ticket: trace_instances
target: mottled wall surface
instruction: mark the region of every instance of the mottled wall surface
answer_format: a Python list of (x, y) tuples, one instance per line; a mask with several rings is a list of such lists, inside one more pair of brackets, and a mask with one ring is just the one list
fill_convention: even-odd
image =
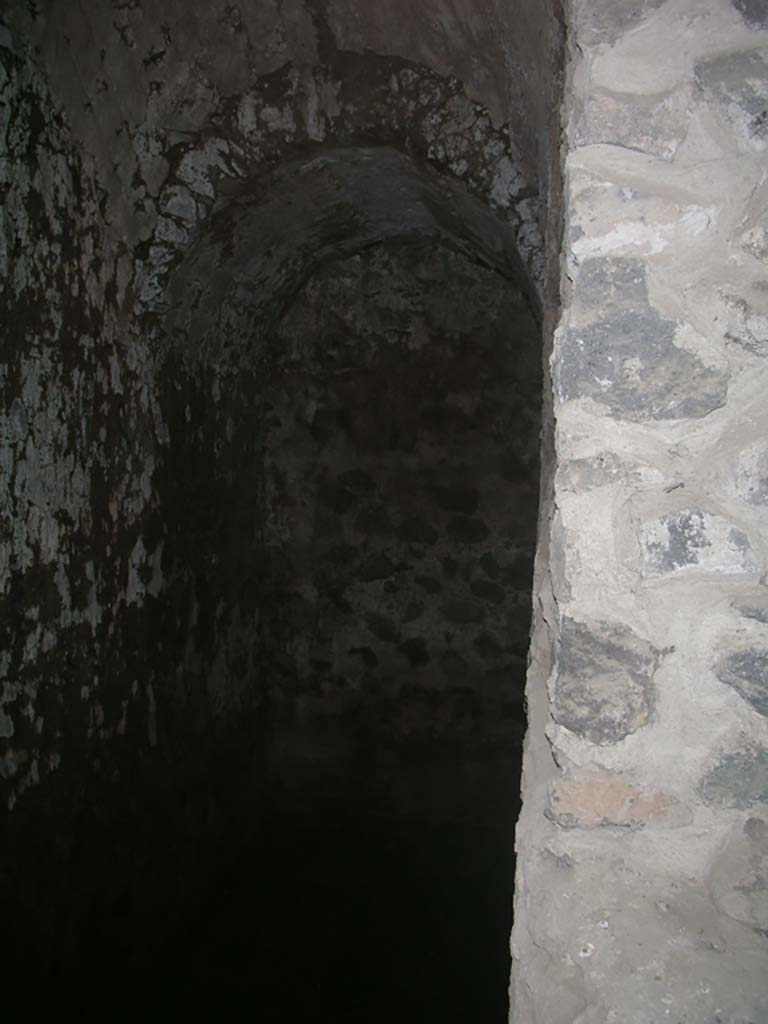
[[(525, 88), (504, 86), (494, 53), (502, 46), (532, 72), (531, 55), (555, 29), (530, 27), (519, 38), (506, 33), (506, 15), (485, 11), (497, 29), (493, 53), (473, 56), (471, 74), (459, 56), (476, 37), (480, 21), (435, 7), (377, 53), (370, 48), (379, 23), (354, 13), (357, 36), (347, 38), (350, 21), (321, 6), (209, 5), (193, 11), (173, 5), (51, 5), (10, 5), (3, 30), (5, 155), (6, 335), (10, 340), (6, 384), (8, 489), (7, 554), (11, 641), (2, 725), (7, 748), (7, 801), (60, 757), (45, 738), (47, 725), (22, 671), (45, 655), (39, 678), (67, 687), (67, 729), (49, 720), (57, 745), (71, 740), (82, 756), (91, 739), (133, 732), (147, 747), (174, 729), (162, 706), (180, 700), (199, 724), (207, 703), (226, 704), (209, 678), (208, 695), (198, 708), (187, 680), (190, 606), (182, 581), (178, 526), (184, 515), (208, 517), (205, 501), (193, 503), (165, 422), (194, 430), (191, 395), (216, 406), (184, 359), (162, 366), (169, 352), (166, 313), (174, 301), (167, 285), (186, 255), (205, 235), (208, 218), (234, 200), (245, 203), (266, 171), (330, 145), (389, 145), (419, 161), (491, 207), (513, 242), (482, 239), (486, 226), (478, 220), (461, 245), (490, 245), (488, 260), (517, 263), (514, 240), (539, 287), (542, 273), (541, 194), (546, 166), (522, 129)], [(43, 602), (22, 582), (35, 567), (48, 611), (34, 619)], [(386, 232), (409, 232), (412, 206), (404, 205)], [(71, 656), (83, 669), (61, 671), (68, 635), (79, 636)], [(436, 52), (414, 41), (439, 25), (442, 41)], [(453, 232), (448, 202), (440, 230)], [(123, 619), (136, 634), (128, 644), (122, 639)], [(121, 679), (97, 693), (97, 679)], [(125, 710), (136, 702), (135, 730)], [(140, 609), (158, 599), (146, 622)], [(237, 388), (256, 388), (246, 373)], [(221, 690), (237, 685), (228, 673)], [(292, 273), (303, 271), (299, 252)], [(223, 443), (211, 435), (214, 454)], [(157, 665), (160, 687), (148, 666)]]
[[(262, 507), (265, 513), (263, 540), (274, 571), (265, 605), (261, 646), (275, 722), (272, 755), (276, 772), (323, 790), (309, 742), (303, 750), (300, 736), (313, 733), (348, 786), (369, 790), (384, 807), (420, 814), (495, 817), (500, 792), (515, 801), (515, 758), (519, 755), (537, 502), (540, 348), (538, 327), (514, 282), (435, 245), (389, 245), (324, 267), (307, 281), (278, 326), (278, 347), (266, 394)], [(423, 793), (408, 764), (408, 751), (433, 761), (431, 790)], [(484, 761), (487, 781), (468, 797), (460, 778), (481, 770)]]
[(142, 607), (160, 589), (162, 537), (153, 521), (153, 474), (163, 436), (148, 350), (123, 317), (132, 263), (108, 239), (106, 204), (90, 165), (73, 143), (65, 121), (24, 41), (4, 28), (0, 37), (2, 138), (2, 215), (0, 294), (3, 351), (0, 432), (2, 467), (0, 546), (0, 686), (0, 774), (4, 806), (10, 810), (24, 791), (58, 771), (75, 771), (108, 740), (124, 743), (130, 730), (146, 742), (152, 691), (145, 660), (152, 641), (144, 632)]
[[(206, 693), (216, 712), (227, 715), (249, 706), (269, 731), (270, 763), (282, 786), (291, 775), (307, 800), (373, 792), (384, 807), (408, 800), (405, 765), (398, 767), (398, 743), (453, 745), (454, 775), (461, 775), (461, 754), (513, 762), (520, 743), (522, 680), (530, 616), (530, 587), (537, 502), (540, 371), (539, 329), (514, 266), (493, 249), (494, 227), (481, 206), (464, 206), (442, 181), (424, 176), (390, 149), (336, 150), (297, 165), (220, 210), (171, 281), (166, 341), (174, 361), (164, 402), (177, 413), (169, 418), (172, 456), (167, 505), (178, 510), (168, 542), (176, 595), (188, 594), (188, 609), (179, 606), (175, 628), (184, 633), (184, 692)], [(444, 777), (435, 794), (420, 796), (422, 814), (455, 804), (449, 814), (486, 814)], [(495, 775), (514, 801), (514, 767)], [(292, 186), (297, 173), (304, 185), (299, 197)]]
[(570, 65), (565, 107), (563, 313), (554, 340), (556, 475), (539, 542), (551, 551), (536, 580), (541, 612), (535, 633), (528, 691), (531, 725), (524, 769), (524, 811), (518, 827), (518, 872), (513, 950), (513, 1019), (520, 1024), (623, 1021), (758, 1022), (767, 1020), (768, 732), (766, 728), (766, 507), (765, 499), (767, 303), (766, 280), (767, 13), (765, 3), (683, 0), (624, 3), (574, 1), (570, 6)]
[[(504, 460), (530, 467), (533, 406), (517, 399), (535, 374), (512, 358), (495, 326), (462, 323), (450, 290), (459, 279), (501, 320), (521, 287), (553, 324), (559, 271), (563, 312), (545, 371), (543, 481), (515, 932), (512, 1017), (521, 1024), (661, 1020), (740, 1024), (766, 1020), (766, 491), (766, 12), (764, 0), (571, 0), (561, 250), (556, 152), (560, 26), (557, 5), (436, 0), (393, 8), (349, 3), (133, 3), (11, 4), (0, 27), (2, 127), (2, 440), (0, 789), (10, 822), (2, 881), (25, 904), (50, 905), (31, 860), (14, 851), (26, 836), (55, 835), (63, 863), (73, 835), (94, 835), (76, 818), (52, 826), (48, 813), (106, 786), (122, 797), (95, 802), (110, 876), (158, 879), (153, 898), (175, 899), (194, 843), (232, 798), (256, 798), (271, 770), (291, 774), (290, 724), (366, 709), (398, 734), (499, 723), (495, 672), (517, 669), (522, 634), (516, 501), (533, 486)], [(443, 402), (429, 408), (455, 431), (427, 452), (418, 446), (437, 430), (414, 412), (435, 385)], [(32, 948), (77, 929), (71, 919), (28, 936)], [(352, 395), (334, 360), (364, 359)], [(394, 700), (385, 680), (396, 663), (409, 680)], [(487, 426), (482, 457), (475, 455), (470, 417)], [(84, 893), (94, 848), (85, 844), (79, 885)], [(398, 321), (404, 307), (424, 328), (413, 336)], [(502, 373), (485, 380), (477, 346)], [(360, 336), (361, 293), (372, 333)], [(131, 851), (111, 839), (136, 833)], [(375, 682), (377, 700), (357, 703)]]
[[(23, 924), (14, 955), (63, 973), (94, 953), (81, 941), (83, 921), (131, 903), (136, 878), (150, 881), (144, 905), (170, 908), (229, 818), (253, 823), (266, 783), (308, 745), (329, 762), (316, 722), (369, 716), (385, 743), (427, 736), (512, 759), (519, 737), (537, 461), (538, 398), (535, 309), (543, 294), (548, 135), (534, 130), (528, 103), (542, 111), (551, 86), (549, 48), (559, 26), (525, 2), (515, 20), (503, 7), (436, 2), (403, 13), (385, 41), (376, 9), (311, 3), (185, 4), (6, 4), (0, 24), (2, 143), (2, 555), (0, 790), (7, 819), (0, 876)], [(435, 769), (418, 799), (422, 810), (445, 799), (446, 815), (478, 809)], [(384, 801), (411, 811), (414, 795), (390, 779)], [(333, 360), (363, 359), (353, 389)], [(482, 776), (468, 792), (490, 791)]]

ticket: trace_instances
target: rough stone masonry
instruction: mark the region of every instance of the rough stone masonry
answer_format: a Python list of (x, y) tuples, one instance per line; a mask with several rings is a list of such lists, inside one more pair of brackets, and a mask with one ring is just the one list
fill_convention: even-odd
[[(109, 866), (115, 877), (146, 869), (154, 830), (166, 824), (185, 858), (199, 825), (259, 797), (276, 707), (346, 715), (352, 690), (392, 663), (416, 672), (429, 699), (399, 705), (403, 721), (491, 722), (495, 739), (512, 740), (499, 709), (522, 704), (519, 688), (502, 689), (519, 669), (526, 634), (524, 529), (500, 558), (511, 528), (504, 504), (515, 480), (530, 507), (535, 485), (530, 429), (537, 424), (530, 345), (539, 313), (544, 324), (542, 480), (527, 693), (528, 722), (518, 847), (510, 1018), (518, 1024), (764, 1024), (768, 1019), (768, 508), (768, 8), (764, 0), (533, 0), (434, 0), (378, 6), (349, 0), (225, 3), (123, 0), (69, 4), (18, 0), (0, 11), (0, 510), (0, 790), (3, 804), (2, 893), (48, 908), (51, 860), (68, 864), (83, 814), (92, 833), (136, 838), (132, 863), (122, 846)], [(478, 402), (493, 440), (482, 484), (436, 476), (388, 521), (380, 496), (394, 475), (379, 442), (384, 426), (408, 455), (421, 428), (411, 413), (436, 378), (457, 423)], [(318, 577), (294, 572), (284, 510), (299, 508), (313, 444), (348, 445), (349, 436), (379, 453), (376, 474), (350, 460), (332, 479), (321, 461), (316, 493), (328, 547)], [(317, 382), (317, 351), (299, 351), (298, 337), (335, 338), (323, 301), (340, 295), (351, 324), (361, 319), (360, 293), (376, 295), (365, 405), (346, 401), (343, 378)], [(499, 324), (513, 324), (526, 354), (511, 381), (517, 417), (473, 367), (470, 339), (512, 364)], [(16, 945), (45, 960), (61, 956), (61, 933), (52, 928), (27, 935), (19, 918)], [(337, 632), (307, 631), (320, 595), (333, 605)], [(417, 358), (430, 333), (443, 337), (437, 378)], [(263, 613), (288, 579), (296, 597), (279, 620)], [(490, 328), (470, 317), (458, 297), (471, 296), (496, 318)], [(313, 687), (268, 686), (309, 664)], [(483, 691), (461, 689), (471, 661), (484, 662)], [(379, 392), (383, 380), (393, 416), (366, 417)], [(392, 545), (365, 559), (355, 545), (387, 535)], [(447, 622), (460, 641), (432, 656)], [(382, 718), (399, 712), (395, 691), (381, 697)], [(352, 635), (339, 673), (334, 636)], [(272, 387), (294, 354), (302, 372)], [(351, 598), (338, 592), (349, 565), (356, 581)], [(460, 566), (443, 549), (447, 535), (463, 554)], [(341, 421), (320, 415), (333, 401), (344, 406)], [(404, 352), (414, 375), (392, 367)]]
[(551, 356), (555, 425), (553, 478), (542, 516), (535, 599), (538, 603), (528, 687), (530, 726), (525, 762), (513, 947), (512, 1020), (553, 1024), (620, 1022), (759, 1022), (768, 1020), (768, 608), (765, 585), (768, 526), (766, 489), (768, 341), (768, 6), (760, 0), (673, 0), (619, 4), (576, 0), (570, 6), (567, 80), (564, 101), (562, 307)]

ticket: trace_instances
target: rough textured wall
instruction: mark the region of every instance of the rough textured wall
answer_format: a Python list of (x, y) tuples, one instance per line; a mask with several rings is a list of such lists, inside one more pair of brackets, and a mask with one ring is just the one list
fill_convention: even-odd
[[(29, 965), (35, 952), (66, 977), (69, 963), (87, 965), (99, 940), (84, 935), (83, 922), (125, 913), (126, 905), (159, 907), (158, 947), (173, 907), (186, 913), (183, 891), (233, 800), (239, 821), (256, 822), (242, 809), (262, 785), (271, 683), (259, 661), (260, 643), (271, 638), (269, 599), (287, 571), (261, 535), (263, 503), (280, 474), (243, 473), (243, 462), (264, 467), (264, 446), (278, 428), (262, 416), (265, 381), (264, 341), (294, 344), (301, 325), (286, 321), (283, 310), (297, 298), (313, 331), (309, 292), (321, 284), (323, 262), (358, 268), (366, 246), (405, 240), (431, 246), (448, 279), (466, 274), (493, 308), (521, 312), (520, 287), (539, 304), (545, 279), (543, 234), (554, 180), (548, 166), (558, 32), (557, 4), (429, 0), (385, 21), (371, 4), (259, 1), (246, 4), (47, 1), (5, 4), (0, 29), (3, 98), (3, 350), (4, 594), (2, 795), (12, 813), (0, 872), (26, 930), (13, 952)], [(456, 701), (414, 688), (438, 723), (471, 720), (480, 740), (494, 710), (507, 711), (491, 672), (517, 669), (526, 614), (519, 606), (524, 568), (512, 553), (520, 496), (531, 507), (533, 404), (517, 401), (523, 384), (536, 376), (528, 362), (512, 367), (497, 330), (459, 329), (442, 314), (429, 325), (448, 360), (465, 366), (475, 394), (450, 403), (452, 382), (413, 358), (414, 394), (421, 401), (431, 379), (448, 388), (449, 421), (487, 398), (488, 458), (524, 457), (525, 473), (509, 463), (451, 497), (444, 479), (396, 506), (391, 563), (432, 545), (397, 534), (425, 508), (459, 553), (455, 575), (447, 553), (424, 574), (448, 594), (439, 614), (482, 616), (438, 651), (438, 612), (430, 608), (428, 653), (447, 682), (460, 668), (473, 678)], [(417, 636), (361, 644), (359, 658), (403, 658), (414, 677), (427, 674)], [(508, 371), (513, 400), (508, 409), (466, 354), (469, 334)], [(389, 620), (373, 596), (365, 596), (357, 611)], [(333, 702), (323, 671), (309, 661), (314, 685)], [(483, 528), (506, 552), (479, 551)], [(372, 478), (384, 489), (395, 470), (383, 464)], [(386, 292), (398, 275), (371, 265)], [(209, 272), (197, 290), (189, 266)], [(370, 162), (368, 177), (353, 174), (355, 161)], [(135, 898), (137, 880), (148, 881), (142, 902)], [(360, 418), (354, 400), (340, 415)], [(122, 941), (142, 928), (138, 914)], [(278, 199), (263, 220), (266, 194)], [(516, 508), (499, 509), (499, 492)], [(360, 151), (351, 162), (334, 151)]]
[(524, 808), (517, 834), (519, 857), (513, 949), (513, 1019), (520, 1024), (623, 1021), (758, 1022), (768, 1020), (768, 886), (768, 792), (766, 534), (766, 366), (768, 331), (766, 276), (766, 157), (768, 147), (768, 9), (758, 0), (668, 0), (638, 4), (576, 0), (570, 5), (570, 62), (565, 115), (565, 236), (562, 254), (562, 314), (554, 345), (556, 475), (541, 542), (550, 544), (550, 564), (541, 567), (537, 587), (541, 604), (528, 691), (532, 722), (524, 769)]
[[(416, 814), (493, 820), (500, 806), (515, 801), (537, 503), (540, 366), (539, 329), (518, 289), (502, 276), (438, 246), (389, 244), (325, 266), (306, 282), (278, 326), (276, 351), (264, 396), (262, 486), (263, 541), (272, 571), (263, 607), (259, 644), (273, 722), (271, 762), (276, 776), (316, 803), (324, 793), (368, 795), (384, 809)], [(426, 777), (413, 766), (421, 760)]]
[[(174, 586), (164, 587), (162, 613), (153, 612), (148, 633), (139, 612), (146, 595), (157, 597), (170, 556), (162, 551), (162, 512), (177, 465), (162, 421), (185, 413), (171, 368), (156, 386), (170, 275), (204, 233), (209, 216), (252, 189), (265, 171), (331, 145), (392, 146), (443, 175), (448, 190), (457, 187), (489, 204), (512, 231), (533, 278), (542, 281), (541, 198), (547, 171), (522, 111), (527, 98), (542, 92), (534, 54), (544, 52), (553, 29), (522, 7), (517, 32), (512, 32), (508, 13), (439, 3), (402, 17), (388, 44), (373, 52), (380, 22), (368, 9), (344, 13), (320, 4), (207, 4), (193, 10), (168, 2), (146, 8), (141, 4), (11, 4), (4, 12), (3, 54), (13, 77), (22, 53), (35, 53), (25, 73), (51, 85), (23, 137), (17, 100), (6, 105), (7, 222), (16, 251), (26, 260), (33, 236), (39, 248), (61, 246), (63, 257), (39, 272), (41, 287), (67, 297), (67, 315), (39, 347), (38, 360), (53, 367), (46, 377), (72, 434), (45, 457), (46, 471), (75, 482), (47, 518), (43, 560), (61, 574), (72, 560), (71, 587), (118, 652), (128, 650), (113, 619), (120, 607), (136, 620), (131, 658), (144, 668), (123, 669), (106, 713), (91, 681), (76, 686), (96, 724), (53, 730), (82, 739), (128, 729), (122, 713), (126, 684), (154, 725), (141, 727), (146, 742), (164, 736), (163, 717), (141, 648), (152, 649), (166, 696), (184, 694), (184, 685), (168, 684), (179, 664), (174, 645), (186, 646)], [(14, 598), (14, 645), (36, 659), (41, 648), (30, 625), (36, 602), (27, 592)], [(24, 415), (12, 369), (7, 399), (10, 432), (6, 459), (14, 462)], [(35, 223), (16, 218), (15, 205), (31, 169)], [(114, 671), (103, 646), (88, 641), (72, 657)], [(9, 764), (16, 786), (39, 778), (42, 760), (30, 753), (28, 770)], [(59, 338), (84, 338), (66, 368), (75, 383), (55, 377), (66, 350)], [(53, 520), (62, 538), (80, 521), (83, 540), (52, 549)], [(8, 314), (13, 347), (22, 348), (19, 313), (12, 306)], [(26, 704), (16, 679), (7, 694), (15, 718)], [(7, 556), (22, 565), (25, 541), (17, 529)], [(490, 260), (518, 259), (496, 236)], [(57, 167), (62, 160), (85, 170), (64, 182)], [(28, 107), (32, 100), (19, 83), (7, 85)], [(490, 32), (495, 37), (491, 50), (474, 45)], [(484, 244), (482, 223), (466, 244)], [(77, 260), (79, 281), (61, 277)], [(40, 429), (41, 443), (50, 446), (56, 433)], [(11, 301), (30, 301), (17, 284)], [(400, 214), (401, 230), (410, 231), (406, 209)], [(162, 417), (155, 404), (160, 392), (166, 397)], [(45, 119), (56, 122), (49, 145)], [(39, 721), (30, 704), (25, 722)], [(54, 203), (70, 222), (47, 210)], [(51, 150), (36, 173), (33, 162)], [(30, 314), (44, 319), (42, 304)]]
[[(368, 5), (348, 4), (254, 2), (240, 7), (223, 0), (191, 7), (164, 0), (145, 9), (142, 3), (72, 5), (54, 2), (13, 12), (15, 22), (39, 47), (76, 136), (95, 158), (101, 180), (110, 197), (112, 229), (132, 247), (143, 247), (142, 261), (157, 271), (174, 260), (168, 249), (190, 237), (190, 223), (204, 219), (218, 193), (217, 180), (226, 191), (293, 149), (303, 150), (329, 140), (396, 144), (447, 170), (515, 217), (520, 227), (520, 245), (533, 265), (541, 250), (542, 216), (541, 198), (547, 195), (547, 165), (540, 148), (542, 135), (531, 127), (547, 116), (551, 40), (557, 36), (554, 18), (521, 2), (519, 17), (511, 18), (506, 6), (434, 0), (387, 22), (387, 43), (383, 41), (379, 14)], [(196, 213), (176, 202), (166, 188), (178, 176), (178, 184), (195, 192)], [(483, 180), (482, 168), (490, 166), (493, 180)]]
[[(230, 714), (250, 701), (270, 732), (270, 762), (276, 778), (304, 790), (304, 802), (375, 792), (383, 807), (484, 815), (501, 788), (513, 802), (521, 716), (521, 680), (530, 616), (530, 585), (537, 503), (540, 335), (509, 251), (509, 232), (480, 205), (471, 203), (391, 149), (327, 149), (323, 157), (288, 165), (216, 213), (170, 283), (165, 343), (173, 357), (167, 396), (172, 456), (165, 505), (174, 524), (167, 549), (177, 592), (190, 602), (175, 613), (175, 630), (183, 633), (185, 692), (206, 693), (217, 713)], [(475, 786), (482, 809), (445, 778), (432, 794), (408, 792), (402, 742), (448, 765), (457, 781), (469, 755), (484, 760), (497, 788)]]
[(141, 617), (145, 600), (159, 592), (162, 539), (152, 528), (152, 476), (163, 431), (152, 383), (152, 365), (145, 347), (121, 320), (131, 266), (108, 242), (104, 199), (90, 167), (70, 139), (66, 124), (24, 42), (3, 27), (0, 33), (0, 128), (2, 132), (0, 270), (0, 316), (3, 350), (0, 432), (2, 467), (0, 546), (0, 784), (3, 804), (10, 810), (24, 791), (56, 771), (77, 771), (86, 759), (98, 757), (106, 740), (126, 744), (129, 730), (146, 741), (152, 696)]

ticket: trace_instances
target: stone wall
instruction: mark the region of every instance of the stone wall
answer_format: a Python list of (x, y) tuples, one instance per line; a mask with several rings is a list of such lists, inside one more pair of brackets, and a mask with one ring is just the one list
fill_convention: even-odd
[[(125, 914), (124, 949), (152, 906), (158, 949), (189, 910), (183, 892), (196, 888), (226, 829), (255, 830), (273, 776), (290, 783), (298, 751), (305, 764), (302, 787), (366, 716), (386, 749), (373, 758), (387, 806), (494, 819), (496, 807), (515, 805), (537, 460), (537, 318), (542, 302), (550, 136), (535, 125), (553, 110), (550, 47), (560, 31), (554, 6), (523, 2), (513, 17), (506, 3), (430, 0), (390, 21), (368, 3), (107, 3), (11, 3), (0, 17), (3, 224), (1, 453), (3, 473), (0, 794), (3, 808), (0, 895), (19, 923), (8, 961), (43, 977), (76, 978), (100, 944), (83, 924)], [(395, 744), (403, 738), (445, 740), (444, 756), (409, 790)], [(476, 772), (463, 792), (459, 752), (506, 763), (503, 774)], [(353, 394), (333, 360), (362, 358)], [(313, 295), (347, 307), (347, 322), (315, 309)], [(359, 350), (363, 313), (372, 317), (365, 349)], [(327, 354), (311, 349), (315, 333), (327, 339)], [(385, 505), (392, 536), (378, 534)]]
[(141, 608), (159, 592), (162, 542), (153, 519), (152, 477), (164, 432), (152, 380), (152, 363), (145, 344), (124, 318), (131, 259), (109, 241), (108, 214), (91, 164), (74, 143), (25, 40), (3, 27), (0, 31), (0, 103), (3, 156), (0, 177), (3, 198), (0, 243), (0, 315), (3, 333), (0, 427), (2, 469), (0, 545), (0, 786), (4, 808), (11, 809), (26, 790), (58, 772), (76, 774), (111, 741), (124, 746), (129, 728), (146, 742), (153, 699)]
[[(185, 519), (186, 552), (196, 551), (202, 584), (193, 588), (200, 641), (204, 616), (216, 615), (209, 651), (190, 651), (216, 705), (230, 709), (243, 699), (243, 689), (261, 688), (270, 729), (269, 766), (275, 783), (316, 810), (319, 802), (355, 798), (398, 813), (493, 820), (500, 805), (515, 802), (538, 490), (539, 328), (518, 288), (497, 273), (435, 243), (392, 242), (326, 263), (307, 279), (282, 314), (268, 352), (255, 348), (250, 389), (225, 388), (203, 435), (187, 433), (185, 460), (196, 467), (198, 492), (215, 481), (217, 527), (206, 533)], [(472, 773), (485, 773), (485, 783), (472, 785)], [(248, 671), (235, 663), (247, 652)]]
[[(215, 394), (201, 398), (187, 358), (168, 339), (189, 325), (168, 324), (176, 293), (168, 286), (182, 262), (205, 250), (209, 219), (234, 206), (244, 212), (281, 166), (286, 182), (299, 162), (335, 146), (391, 148), (432, 173), (446, 197), (411, 221), (417, 192), (363, 233), (366, 238), (420, 234), (443, 202), (435, 230), (468, 255), (478, 248), (485, 263), (515, 271), (534, 304), (540, 302), (547, 167), (523, 110), (530, 97), (542, 95), (536, 54), (544, 52), (555, 29), (521, 9), (520, 32), (513, 32), (508, 12), (491, 2), (481, 13), (436, 0), (403, 19), (384, 45), (379, 17), (331, 4), (259, 4), (242, 10), (222, 2), (180, 12), (174, 3), (143, 4), (11, 5), (3, 17), (6, 232), (9, 281), (4, 293), (14, 356), (7, 369), (5, 463), (17, 480), (8, 491), (9, 514), (5, 553), (13, 653), (3, 700), (4, 800), (12, 802), (63, 756), (56, 746), (71, 744), (70, 765), (88, 766), (96, 755), (88, 745), (131, 735), (148, 750), (186, 731), (165, 708), (183, 706), (198, 728), (237, 683), (221, 681), (222, 695), (205, 691), (184, 674), (191, 663), (189, 609), (179, 566), (178, 524), (209, 515), (204, 502), (189, 506), (180, 453), (169, 439), (196, 428), (185, 419), (191, 407), (225, 425)], [(53, 649), (39, 678), (65, 678), (67, 719), (39, 713), (22, 665)], [(264, 301), (317, 259), (308, 240), (289, 267), (262, 262)], [(65, 632), (79, 630), (72, 659), (86, 667), (62, 670)], [(222, 298), (213, 294), (195, 302), (201, 323)], [(52, 594), (38, 626), (36, 588)], [(21, 583), (39, 562), (46, 578), (33, 586)], [(27, 429), (43, 406), (48, 420), (39, 420), (30, 441)], [(22, 277), (33, 261), (36, 290)], [(49, 326), (44, 307), (62, 307)], [(37, 496), (43, 465), (51, 480)], [(32, 740), (52, 730), (56, 743)], [(132, 622), (130, 640), (123, 637), (123, 620)], [(13, 754), (25, 729), (30, 741)], [(25, 458), (35, 481), (25, 484)]]
[[(383, 6), (342, 1), (242, 4), (110, 3), (9, 4), (0, 28), (2, 139), (2, 469), (0, 789), (7, 818), (0, 883), (24, 909), (17, 943), (62, 964), (57, 938), (70, 954), (94, 885), (93, 906), (122, 906), (132, 877), (153, 878), (148, 904), (180, 906), (194, 846), (229, 810), (260, 794), (273, 771), (289, 786), (307, 749), (313, 766), (339, 759), (339, 722), (369, 717), (382, 737), (448, 732), (477, 744), (516, 742), (520, 690), (504, 688), (518, 670), (525, 628), (522, 506), (532, 509), (532, 326), (520, 292), (545, 311), (544, 463), (516, 908), (512, 1013), (518, 1024), (674, 1020), (705, 1024), (765, 1021), (767, 792), (765, 355), (768, 349), (766, 124), (768, 45), (765, 0), (571, 0), (562, 168), (556, 162), (560, 15), (557, 3), (439, 0)], [(497, 323), (463, 322), (452, 290), (460, 280)], [(434, 425), (414, 416), (419, 403), (457, 435), (427, 451)], [(78, 891), (80, 919), (46, 910), (67, 887)], [(501, 327), (513, 318), (528, 354), (518, 367)], [(474, 446), (468, 410), (488, 428), (482, 452)], [(351, 398), (342, 370), (356, 360)]]
[(539, 600), (528, 689), (530, 721), (518, 842), (512, 1017), (518, 1024), (625, 1021), (755, 1022), (768, 1020), (768, 887), (768, 794), (766, 534), (766, 375), (768, 292), (766, 288), (766, 154), (768, 147), (768, 12), (763, 2), (675, 0), (630, 3), (573, 1), (569, 11), (569, 63), (564, 116), (565, 234), (562, 249), (561, 317), (554, 338), (555, 452), (551, 498), (545, 503), (536, 590)]

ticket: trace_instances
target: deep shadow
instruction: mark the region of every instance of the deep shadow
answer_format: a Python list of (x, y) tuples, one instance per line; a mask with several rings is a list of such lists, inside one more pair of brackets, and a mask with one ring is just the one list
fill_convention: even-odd
[[(336, 154), (336, 177), (320, 162), (319, 198), (329, 189), (359, 236), (354, 246), (323, 203), (320, 227), (307, 197), (298, 227), (287, 221), (293, 178), (273, 206), (225, 208), (182, 269), (175, 314), (186, 315), (196, 295), (194, 324), (172, 330), (181, 348), (167, 359), (163, 410), (170, 435), (167, 461), (160, 469), (164, 584), (151, 625), (157, 653), (153, 751), (137, 755), (134, 748), (89, 770), (80, 790), (29, 799), (29, 828), (17, 819), (3, 890), (18, 930), (10, 937), (7, 961), (22, 983), (23, 1007), (33, 1013), (73, 1008), (86, 1019), (197, 1015), (282, 1021), (447, 1021), (502, 1024), (506, 1019), (513, 878), (537, 498), (541, 381), (539, 330), (516, 265), (489, 233), (487, 251), (475, 253), (448, 192), (399, 157), (384, 156), (424, 206), (402, 206), (370, 151), (359, 176), (360, 154)], [(268, 226), (287, 250), (273, 268), (259, 250)], [(506, 229), (484, 208), (472, 215), (477, 234), (488, 220), (502, 237)], [(281, 286), (270, 306), (270, 272)]]
[[(6, 890), (4, 901), (16, 929), (5, 932), (4, 963), (14, 983), (5, 1002), (9, 1011), (33, 1016), (70, 1010), (85, 1020), (206, 1014), (280, 1021), (457, 1021), (501, 1022), (505, 1020), (513, 872), (511, 811), (506, 828), (377, 817), (360, 808), (326, 808), (326, 816), (285, 814), (285, 808), (235, 798), (200, 778), (195, 807), (186, 806), (175, 786), (157, 788), (159, 765), (154, 765), (153, 784), (143, 789), (139, 779), (111, 789), (112, 813), (103, 813), (105, 792), (95, 785), (79, 809), (66, 857), (40, 835), (36, 847), (26, 835), (26, 850), (36, 850), (35, 888)], [(204, 767), (215, 771), (215, 756)]]

